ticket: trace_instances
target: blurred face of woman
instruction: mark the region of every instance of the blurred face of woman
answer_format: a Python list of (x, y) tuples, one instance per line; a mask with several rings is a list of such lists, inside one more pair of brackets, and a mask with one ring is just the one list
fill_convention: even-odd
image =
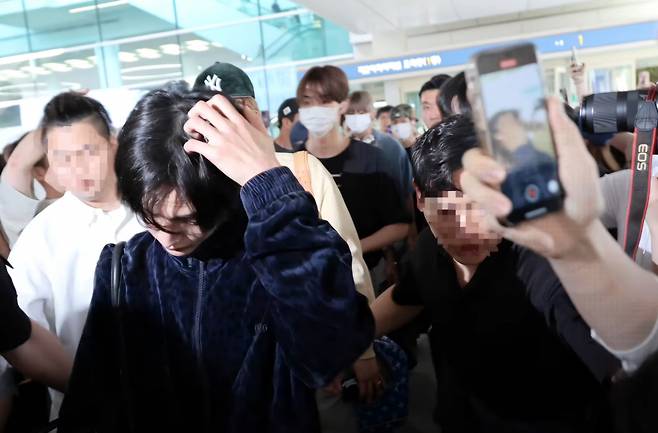
[(155, 222), (163, 228), (146, 225), (147, 230), (162, 246), (169, 254), (179, 257), (188, 255), (192, 253), (199, 247), (202, 242), (210, 236), (211, 231), (205, 232), (196, 222), (194, 218), (195, 212), (189, 205), (181, 199), (176, 191), (172, 189), (154, 210)]

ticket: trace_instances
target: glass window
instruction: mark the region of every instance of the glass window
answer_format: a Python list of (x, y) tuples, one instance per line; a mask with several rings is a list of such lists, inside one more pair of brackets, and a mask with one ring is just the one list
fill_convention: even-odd
[[(140, 0), (136, 1), (110, 2), (118, 5), (117, 6), (97, 9), (100, 22), (100, 30), (103, 40), (111, 40), (173, 30), (177, 28), (175, 5), (172, 0)], [(199, 0), (194, 0), (194, 6)]]
[(15, 54), (29, 52), (29, 47), (25, 24), (25, 18), (21, 0), (9, 0), (3, 2), (0, 14), (0, 52), (2, 56), (9, 56)]
[(98, 65), (99, 61), (95, 50), (91, 49), (69, 52), (54, 56), (38, 59), (34, 61), (35, 70), (38, 75), (40, 81), (46, 85), (39, 89), (40, 93), (48, 92), (55, 93), (63, 90), (87, 88), (92, 89), (101, 87), (102, 81)]
[[(56, 0), (52, 1), (34, 0), (24, 0), (29, 39), (32, 51), (38, 51), (94, 43), (100, 41), (99, 29), (97, 23), (96, 7), (94, 1), (72, 1)], [(98, 2), (99, 6), (104, 2)]]
[(183, 51), (176, 36), (132, 42), (104, 48), (106, 52), (105, 59), (106, 65), (110, 65), (108, 69), (108, 77), (114, 80), (108, 87), (115, 87), (124, 86), (130, 88), (152, 89), (159, 86), (168, 81), (183, 79), (183, 72), (182, 59)]

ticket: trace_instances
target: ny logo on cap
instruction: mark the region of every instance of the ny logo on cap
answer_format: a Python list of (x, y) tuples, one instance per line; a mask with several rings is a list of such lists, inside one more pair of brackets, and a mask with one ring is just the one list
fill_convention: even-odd
[(215, 74), (213, 74), (212, 77), (209, 75), (205, 78), (204, 84), (210, 89), (208, 90), (218, 91), (222, 91), (221, 84), (222, 79)]

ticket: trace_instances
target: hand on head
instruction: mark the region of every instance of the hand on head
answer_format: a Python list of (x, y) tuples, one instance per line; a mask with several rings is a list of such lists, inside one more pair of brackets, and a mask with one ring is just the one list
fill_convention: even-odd
[(263, 129), (254, 126), (238, 112), (224, 95), (216, 95), (208, 101), (199, 101), (189, 112), (189, 118), (184, 127), (185, 131), (192, 137), (185, 145), (185, 151), (199, 153), (205, 157), (219, 169), (238, 184), (243, 185), (255, 176), (279, 165), (274, 152), (274, 148), (272, 140)]

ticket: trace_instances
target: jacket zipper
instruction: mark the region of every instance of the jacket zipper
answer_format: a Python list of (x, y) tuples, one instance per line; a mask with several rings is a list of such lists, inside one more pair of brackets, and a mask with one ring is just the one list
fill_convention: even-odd
[(202, 408), (203, 424), (204, 431), (208, 431), (210, 424), (210, 394), (207, 373), (206, 375), (203, 353), (202, 328), (201, 322), (203, 313), (206, 285), (205, 264), (200, 261), (199, 274), (199, 278), (197, 298), (194, 327), (194, 338), (197, 361), (197, 369), (199, 374), (200, 383), (202, 391)]

